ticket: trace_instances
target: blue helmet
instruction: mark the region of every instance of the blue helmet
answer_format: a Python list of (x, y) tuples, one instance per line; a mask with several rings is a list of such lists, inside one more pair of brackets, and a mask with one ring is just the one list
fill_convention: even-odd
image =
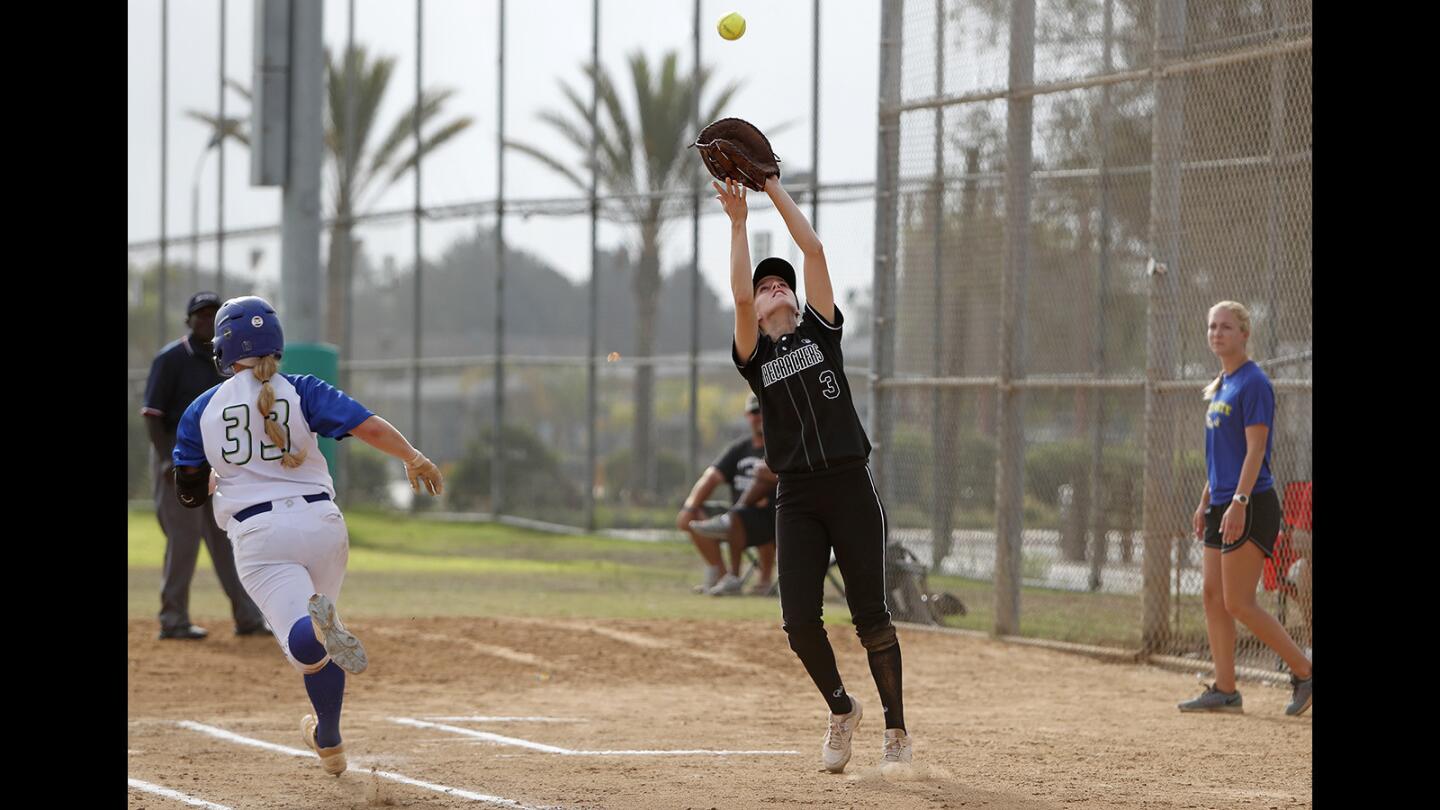
[(223, 377), (233, 377), (232, 364), (243, 358), (281, 355), (284, 347), (284, 337), (280, 321), (272, 305), (262, 298), (255, 296), (244, 296), (227, 300), (216, 313), (213, 345), (214, 359), (219, 374)]

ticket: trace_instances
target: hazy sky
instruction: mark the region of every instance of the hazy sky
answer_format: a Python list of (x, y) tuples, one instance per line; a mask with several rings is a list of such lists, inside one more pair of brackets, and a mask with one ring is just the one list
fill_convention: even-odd
[[(811, 0), (770, 0), (764, 3), (703, 0), (701, 15), (702, 60), (717, 67), (717, 85), (738, 79), (745, 83), (725, 111), (769, 129), (791, 120), (795, 124), (771, 138), (786, 174), (810, 168)], [(464, 113), (476, 120), (469, 130), (425, 162), (423, 199), (426, 206), (490, 199), (496, 194), (496, 100), (498, 3), (493, 0), (424, 0), (424, 85), (456, 89), (445, 120)], [(874, 179), (880, 9), (877, 0), (826, 0), (822, 7), (820, 167), (824, 183)], [(590, 59), (590, 0), (512, 0), (507, 4), (505, 133), (578, 163), (580, 156), (535, 117), (542, 110), (563, 108), (557, 80), (567, 80), (589, 98), (579, 66)], [(216, 111), (220, 0), (174, 0), (170, 5), (168, 232), (173, 236), (191, 231), (191, 190), (208, 133), (203, 125), (184, 116), (185, 109)], [(128, 239), (134, 243), (159, 236), (160, 0), (130, 0), (128, 40)], [(666, 50), (680, 50), (682, 70), (688, 70), (692, 46), (692, 4), (675, 0), (601, 0), (601, 61), (625, 88), (626, 57), (639, 48), (655, 63)], [(356, 0), (355, 41), (399, 60), (378, 120), (385, 131), (414, 98), (415, 4), (408, 0)], [(873, 203), (822, 206), (819, 227), (839, 293), (869, 285), (873, 267)], [(541, 256), (570, 278), (589, 275), (588, 216), (507, 218), (506, 238), (514, 246)], [(226, 229), (278, 223), (281, 190), (249, 187), (249, 151), (232, 142), (225, 153)], [(524, 155), (511, 153), (506, 160), (506, 193), (509, 198), (568, 196), (578, 192), (566, 180)], [(226, 75), (253, 85), (253, 2), (227, 2)], [(724, 290), (729, 235), (718, 203), (709, 200), (701, 227), (701, 269), (711, 287)], [(279, 236), (227, 240), (226, 271), (242, 288), (255, 250), (261, 251), (255, 274), (278, 275)], [(389, 254), (402, 266), (411, 262), (413, 231), (409, 222), (361, 228), (366, 251), (378, 265)], [(477, 223), (472, 219), (425, 223), (422, 232), (425, 254), (432, 259)], [(200, 173), (200, 231), (215, 230), (217, 155), (210, 153)], [(771, 209), (756, 207), (750, 214), (751, 234), (774, 232), (775, 254), (792, 256), (782, 221)], [(328, 0), (324, 18), (326, 44), (337, 51), (345, 46), (348, 6), (346, 0)], [(412, 206), (414, 180), (408, 177), (367, 202), (368, 211)], [(690, 255), (688, 218), (674, 225), (663, 260), (667, 271)], [(749, 23), (744, 38), (731, 43), (720, 39), (713, 26), (729, 11), (739, 11)], [(610, 246), (630, 239), (627, 231), (602, 224), (601, 242)], [(250, 108), (236, 93), (226, 93), (227, 116)], [(200, 244), (201, 266), (214, 267), (215, 245)], [(135, 260), (154, 261), (158, 250), (130, 251)], [(171, 245), (171, 254), (188, 261), (189, 245)]]

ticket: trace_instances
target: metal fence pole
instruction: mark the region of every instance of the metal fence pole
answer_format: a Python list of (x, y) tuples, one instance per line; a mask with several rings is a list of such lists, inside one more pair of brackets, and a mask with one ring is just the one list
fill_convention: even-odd
[(157, 338), (156, 351), (165, 344), (164, 338), (167, 327), (167, 234), (168, 96), (168, 0), (161, 0), (161, 63), (160, 96), (160, 253), (158, 273), (158, 285)]
[[(1142, 529), (1144, 542), (1142, 643), (1146, 651), (1160, 652), (1168, 639), (1168, 615), (1171, 595), (1169, 578), (1172, 538), (1176, 533), (1170, 510), (1173, 500), (1173, 425), (1166, 396), (1156, 385), (1173, 377), (1176, 365), (1174, 331), (1180, 262), (1181, 163), (1184, 143), (1184, 76), (1159, 76), (1155, 79), (1151, 182), (1149, 302), (1147, 317), (1147, 358), (1145, 400), (1145, 460)], [(1156, 0), (1153, 64), (1159, 64), (1184, 54), (1186, 0)]]
[(506, 263), (504, 234), (505, 204), (504, 170), (505, 142), (504, 104), (505, 94), (505, 0), (499, 0), (497, 36), (497, 188), (495, 240), (496, 249), (495, 340), (496, 349), (494, 377), (494, 407), (490, 480), (491, 513), (500, 515), (504, 507), (504, 415), (505, 407), (504, 328), (504, 287)]
[(217, 91), (218, 95), (218, 118), (220, 130), (217, 137), (217, 157), (218, 161), (217, 176), (217, 211), (216, 246), (217, 268), (216, 292), (223, 302), (225, 298), (224, 289), (224, 255), (225, 233), (224, 217), (225, 207), (225, 144), (226, 138), (225, 93), (226, 39), (226, 0), (219, 0), (219, 39)]
[[(944, 213), (944, 165), (943, 140), (945, 107), (937, 107), (934, 112), (932, 200), (932, 375), (937, 378), (943, 375), (942, 363), (945, 349), (942, 241)], [(935, 442), (930, 471), (931, 487), (932, 567), (937, 571), (948, 550), (949, 542), (948, 515), (951, 505), (943, 490), (951, 476), (941, 474), (942, 469), (948, 470), (949, 459), (940, 454), (949, 444), (944, 438), (948, 432), (941, 416), (943, 402), (947, 393), (936, 387), (931, 393), (931, 438)], [(935, 44), (937, 61), (934, 87), (935, 97), (944, 95), (945, 54), (944, 41), (945, 34), (944, 0), (936, 0)]]
[[(331, 252), (340, 251), (340, 262), (331, 263), (343, 276), (343, 297), (341, 358), (346, 361), (339, 366), (339, 388), (352, 391), (351, 376), (348, 363), (354, 359), (353, 324), (354, 290), (355, 286), (353, 221), (337, 222), (337, 227), (332, 228)], [(348, 0), (346, 45), (344, 54), (345, 72), (345, 111), (342, 168), (337, 173), (342, 184), (350, 185), (349, 177), (355, 162), (357, 115), (355, 96), (357, 80), (354, 55), (355, 0)], [(351, 442), (336, 442), (336, 448), (340, 478), (339, 487), (349, 499), (351, 479), (348, 468)], [(333, 284), (338, 282), (332, 276), (327, 283)], [(343, 213), (336, 211), (337, 220)]]
[(599, 56), (599, 0), (592, 0), (592, 101), (589, 113), (590, 136), (589, 163), (591, 170), (589, 195), (591, 264), (589, 296), (587, 379), (587, 454), (588, 486), (586, 496), (586, 529), (593, 532), (596, 528), (597, 442), (598, 382), (597, 378), (598, 332), (598, 289), (600, 281), (598, 239), (598, 165), (597, 161), (599, 85), (600, 75)]
[[(1271, 322), (1267, 330), (1269, 357), (1273, 358), (1279, 355), (1280, 326), (1278, 284), (1281, 263), (1279, 225), (1280, 213), (1286, 203), (1280, 192), (1280, 158), (1285, 119), (1286, 95), (1286, 57), (1278, 54), (1271, 57), (1269, 136), (1269, 164), (1266, 172), (1268, 176), (1266, 261), (1267, 269), (1267, 296), (1266, 317)], [(1272, 6), (1273, 23), (1276, 30), (1284, 30), (1288, 23), (1288, 11), (1285, 3), (1277, 3)]]
[(894, 352), (892, 333), (893, 284), (896, 271), (896, 229), (899, 201), (899, 170), (901, 79), (903, 32), (903, 0), (883, 0), (881, 8), (880, 56), (875, 219), (875, 263), (873, 277), (873, 314), (874, 322), (870, 384), (870, 410), (876, 455), (875, 468), (884, 499), (892, 489), (887, 471), (893, 430), (885, 399), (890, 395), (879, 384), (891, 374)]
[[(1102, 100), (1098, 118), (1100, 215), (1098, 247), (1097, 288), (1094, 300), (1096, 333), (1094, 337), (1092, 357), (1092, 375), (1098, 379), (1104, 377), (1106, 328), (1106, 308), (1110, 245), (1110, 181), (1108, 167), (1108, 152), (1110, 143), (1111, 87), (1107, 84), (1102, 87)], [(1094, 403), (1091, 430), (1090, 489), (1089, 493), (1088, 522), (1090, 567), (1088, 589), (1097, 592), (1102, 586), (1103, 569), (1108, 557), (1108, 522), (1100, 515), (1104, 507), (1103, 442), (1105, 411), (1105, 392), (1095, 388), (1087, 393)], [(1113, 69), (1113, 0), (1105, 0), (1103, 30), (1103, 74), (1108, 75)]]
[(812, 113), (811, 144), (811, 228), (819, 233), (819, 145), (818, 133), (820, 122), (819, 104), (820, 72), (820, 0), (814, 0), (812, 7)]
[[(697, 182), (692, 190), (692, 246), (693, 250), (691, 296), (691, 341), (689, 362), (690, 386), (690, 410), (687, 428), (688, 438), (688, 470), (699, 469), (700, 452), (698, 411), (699, 379), (698, 357), (700, 341), (700, 288), (701, 284), (699, 266), (701, 188)], [(694, 1), (693, 51), (694, 63), (692, 103), (692, 117), (693, 131), (698, 133), (700, 128), (701, 49), (700, 28), (701, 0)]]
[(1010, 29), (1009, 80), (1010, 97), (1007, 101), (1006, 246), (1001, 288), (1003, 319), (1000, 340), (999, 377), (999, 447), (997, 452), (995, 607), (995, 632), (1003, 636), (1020, 633), (1020, 591), (1022, 572), (1024, 421), (1024, 391), (1011, 383), (1024, 377), (1026, 299), (1029, 264), (1033, 96), (1014, 97), (1014, 92), (1033, 86), (1035, 9), (1034, 0), (1015, 0), (1011, 8)]
[[(422, 440), (421, 367), (423, 330), (422, 325), (422, 292), (423, 258), (421, 246), (422, 240), (422, 158), (421, 121), (423, 57), (423, 0), (416, 0), (415, 99), (416, 114), (413, 119), (413, 131), (416, 159), (414, 169), (414, 209), (413, 216), (414, 238), (413, 325), (412, 386), (411, 394), (412, 414), (412, 441), (417, 447)], [(414, 499), (411, 505), (418, 504), (418, 499)]]

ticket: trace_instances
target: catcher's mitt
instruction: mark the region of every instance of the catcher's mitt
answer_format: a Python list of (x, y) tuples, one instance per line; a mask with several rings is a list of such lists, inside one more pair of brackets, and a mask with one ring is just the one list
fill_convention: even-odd
[(700, 133), (692, 147), (698, 148), (707, 170), (719, 180), (734, 180), (755, 191), (763, 191), (766, 179), (771, 176), (780, 177), (779, 159), (773, 152), (767, 138), (757, 127), (739, 118), (722, 118), (708, 125)]

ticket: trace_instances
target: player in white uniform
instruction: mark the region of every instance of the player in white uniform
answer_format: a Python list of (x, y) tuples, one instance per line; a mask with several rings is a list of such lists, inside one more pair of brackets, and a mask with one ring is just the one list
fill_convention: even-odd
[(315, 377), (276, 373), (285, 340), (274, 308), (262, 298), (250, 296), (228, 300), (215, 315), (214, 355), (218, 371), (226, 380), (192, 401), (180, 421), (173, 455), (178, 497), (185, 506), (199, 507), (213, 496), (215, 518), (230, 537), (242, 585), (267, 618), (285, 655), (301, 673), (315, 713), (302, 718), (302, 735), (329, 773), (339, 775), (347, 766), (338, 728), (346, 673), (361, 674), (369, 663), (363, 646), (341, 623), (335, 609), (348, 561), (348, 533), (343, 516), (334, 502), (334, 485), (317, 444), (319, 435), (339, 439), (352, 435), (402, 461), (414, 489), (422, 482), (433, 496), (443, 491), (440, 470), (390, 424), (341, 391)]

